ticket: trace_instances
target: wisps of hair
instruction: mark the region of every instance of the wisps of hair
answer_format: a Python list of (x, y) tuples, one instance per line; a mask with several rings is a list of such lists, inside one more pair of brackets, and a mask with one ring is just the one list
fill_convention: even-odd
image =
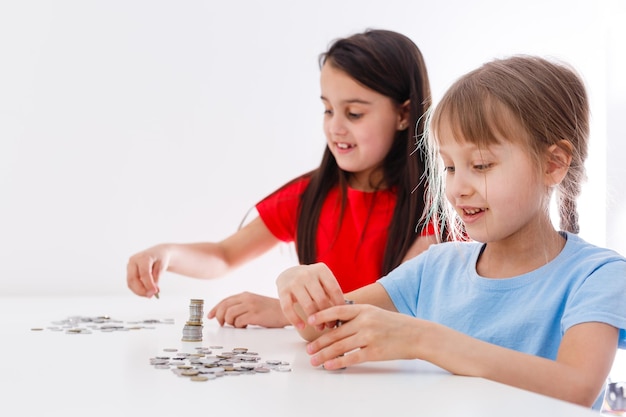
[(463, 223), (446, 197), (445, 190), (445, 173), (443, 161), (440, 156), (438, 143), (431, 129), (431, 120), (434, 108), (430, 108), (424, 115), (425, 123), (424, 134), (416, 135), (418, 148), (422, 150), (425, 160), (426, 169), (421, 180), (428, 184), (424, 192), (425, 208), (420, 223), (432, 225), (438, 242), (468, 240)]

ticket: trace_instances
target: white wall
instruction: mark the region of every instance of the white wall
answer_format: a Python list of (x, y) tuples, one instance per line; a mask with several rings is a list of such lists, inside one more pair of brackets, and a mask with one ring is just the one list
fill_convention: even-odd
[[(624, 106), (623, 72), (611, 72), (611, 64), (623, 66), (624, 32), (615, 31), (626, 15), (623, 1), (524, 0), (515, 5), (500, 1), (317, 0), (313, 3), (282, 0), (215, 2), (210, 1), (18, 0), (0, 2), (0, 294), (126, 294), (125, 265), (130, 254), (158, 242), (218, 240), (233, 232), (249, 208), (279, 185), (318, 164), (324, 145), (319, 97), (317, 56), (332, 40), (370, 27), (392, 29), (410, 36), (421, 48), (429, 67), (435, 102), (454, 78), (490, 59), (516, 53), (529, 53), (566, 59), (582, 72), (591, 93), (594, 119), (589, 179), (581, 214), (583, 237), (602, 245), (607, 243), (606, 181), (607, 171), (607, 125), (613, 129), (608, 141), (609, 155), (624, 155), (623, 128), (606, 116), (618, 119), (624, 114), (611, 109), (612, 104)], [(219, 284), (273, 295), (275, 275), (296, 261), (292, 250), (286, 246), (218, 281), (204, 282), (169, 274), (162, 284), (162, 292), (197, 297)], [(623, 197), (623, 182), (613, 178), (612, 192)], [(622, 157), (609, 160), (623, 171)], [(621, 90), (613, 90), (612, 83), (621, 83)]]

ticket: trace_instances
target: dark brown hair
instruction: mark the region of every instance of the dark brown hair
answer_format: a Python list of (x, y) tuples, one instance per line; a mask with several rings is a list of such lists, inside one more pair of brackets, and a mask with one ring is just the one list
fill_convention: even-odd
[[(416, 137), (421, 137), (424, 129), (423, 115), (432, 102), (427, 70), (420, 50), (408, 37), (392, 31), (382, 30), (365, 30), (367, 31), (334, 41), (328, 50), (319, 56), (320, 67), (326, 63), (346, 73), (356, 81), (368, 88), (390, 98), (398, 105), (410, 100), (409, 125), (416, 128), (397, 131), (392, 147), (383, 162), (384, 177), (383, 184), (397, 189), (397, 202), (389, 229), (388, 238), (382, 265), (381, 276), (400, 264), (407, 252), (423, 228), (420, 219), (424, 209), (424, 160), (422, 152), (418, 150)], [(300, 264), (316, 263), (316, 238), (321, 209), (330, 189), (339, 185), (343, 208), (345, 204), (349, 173), (340, 169), (330, 150), (326, 147), (319, 167), (305, 176), (310, 176), (310, 182), (300, 201), (296, 238), (296, 247)]]

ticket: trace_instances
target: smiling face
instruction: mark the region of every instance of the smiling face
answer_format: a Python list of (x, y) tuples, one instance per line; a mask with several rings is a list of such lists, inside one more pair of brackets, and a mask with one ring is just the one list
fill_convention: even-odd
[(455, 132), (447, 121), (442, 120), (438, 134), (439, 149), (446, 171), (446, 196), (464, 223), (468, 234), (473, 239), (480, 242), (498, 242), (519, 239), (526, 240), (531, 236), (541, 236), (549, 223), (549, 194), (536, 162), (525, 147), (524, 140), (501, 137), (497, 138), (498, 142), (480, 146), (455, 136)]
[(377, 185), (383, 177), (382, 164), (385, 157), (391, 148), (396, 132), (408, 128), (405, 106), (398, 106), (390, 98), (365, 87), (357, 82), (346, 73), (326, 62), (322, 67), (320, 80), (321, 88), (321, 99), (324, 106), (324, 131), (329, 149), (335, 158), (339, 167), (343, 170), (351, 173), (350, 185), (354, 188), (368, 190), (373, 185)]

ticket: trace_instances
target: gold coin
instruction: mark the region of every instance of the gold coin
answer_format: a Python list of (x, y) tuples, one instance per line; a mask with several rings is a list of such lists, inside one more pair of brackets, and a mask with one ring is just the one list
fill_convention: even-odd
[(185, 370), (181, 372), (181, 375), (188, 376), (197, 376), (199, 373), (199, 371), (195, 369), (188, 369), (190, 370)]

